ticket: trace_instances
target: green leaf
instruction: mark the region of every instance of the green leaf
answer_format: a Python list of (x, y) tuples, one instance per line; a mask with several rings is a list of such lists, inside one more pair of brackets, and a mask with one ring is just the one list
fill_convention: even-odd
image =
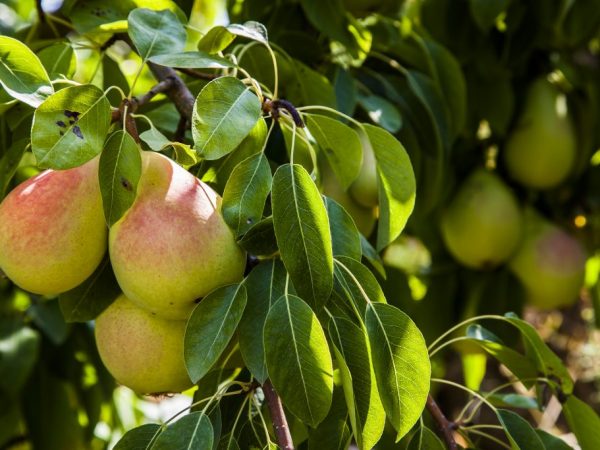
[(18, 40), (5, 36), (0, 36), (0, 83), (11, 97), (23, 102), (34, 108), (38, 107), (46, 98), (54, 92), (48, 75), (44, 67), (37, 56), (24, 44)]
[(374, 94), (358, 94), (358, 102), (367, 113), (370, 119), (376, 124), (392, 133), (398, 132), (402, 126), (402, 118), (397, 108), (389, 101), (385, 98)]
[(360, 237), (361, 241), (361, 245), (362, 255), (377, 272), (384, 280), (386, 277), (386, 273), (383, 261), (380, 256), (375, 249), (367, 239), (361, 234)]
[(570, 446), (564, 441), (558, 437), (551, 434), (545, 431), (540, 429), (536, 429), (535, 431), (538, 436), (545, 446), (545, 450), (573, 450), (571, 446)]
[(38, 332), (24, 325), (21, 319), (13, 319), (7, 316), (0, 317), (0, 393), (3, 399), (5, 395), (10, 398), (17, 397), (20, 393), (36, 363), (38, 359), (41, 339)]
[(186, 33), (182, 24), (174, 13), (168, 10), (156, 11), (143, 8), (137, 8), (130, 12), (128, 19), (128, 33), (139, 54), (144, 62), (153, 56), (168, 53), (177, 53), (184, 50), (186, 38)]
[(308, 450), (347, 450), (350, 442), (352, 438), (352, 434), (347, 424), (348, 412), (345, 401), (344, 393), (342, 387), (334, 387), (332, 405), (325, 419), (315, 428), (308, 428)]
[(378, 391), (370, 355), (369, 345), (363, 330), (346, 319), (334, 317), (330, 320), (328, 330), (334, 349), (341, 375), (346, 401), (354, 436), (357, 441), (359, 449), (372, 449), (379, 440), (385, 427), (385, 414)]
[(425, 405), (430, 386), (431, 366), (425, 341), (420, 331), (407, 315), (393, 306), (381, 303), (368, 303), (365, 320), (372, 354), (373, 365), (382, 402), (388, 418), (398, 433), (397, 439), (403, 437), (412, 427), (421, 415)]
[(142, 164), (140, 149), (131, 136), (126, 131), (120, 130), (112, 134), (108, 139), (100, 158), (99, 169), (99, 177), (105, 218), (109, 227), (119, 220), (127, 211), (135, 201), (138, 183), (141, 176)]
[(160, 426), (156, 424), (145, 424), (132, 429), (125, 433), (125, 434), (114, 447), (114, 450), (144, 450), (149, 449), (154, 436), (160, 432)]
[(92, 85), (68, 86), (47, 98), (34, 113), (32, 129), (32, 149), (39, 166), (57, 169), (65, 169), (78, 166), (88, 161), (101, 152), (111, 122), (110, 104), (100, 89)]
[(218, 159), (234, 150), (250, 132), (257, 122), (261, 114), (261, 106), (257, 97), (239, 80), (233, 77), (221, 77), (212, 81), (205, 86), (198, 96), (194, 105), (192, 121), (192, 133), (196, 149), (200, 155), (209, 160)]
[(121, 291), (111, 267), (108, 254), (91, 276), (80, 285), (73, 289), (59, 295), (59, 305), (66, 322), (86, 322), (94, 319), (116, 299), (120, 295)]
[(176, 422), (166, 428), (158, 437), (152, 446), (152, 450), (179, 450), (202, 449), (210, 449), (213, 445), (214, 433), (209, 417), (201, 412), (193, 412), (184, 416)]
[(239, 343), (242, 356), (249, 370), (259, 383), (263, 384), (268, 378), (263, 339), (263, 328), (270, 308), (281, 296), (285, 294), (287, 274), (281, 261), (273, 259), (258, 265), (252, 270), (244, 282), (248, 298), (247, 305), (239, 325)]
[(387, 303), (381, 287), (372, 273), (369, 269), (359, 262), (347, 257), (341, 256), (335, 258), (335, 281), (334, 290), (344, 299), (350, 304), (354, 304), (360, 315), (364, 315), (368, 303), (373, 302)]
[(360, 172), (362, 157), (362, 146), (358, 134), (353, 129), (339, 121), (322, 115), (311, 114), (306, 117), (306, 125), (318, 144), (320, 148), (327, 158), (329, 164), (333, 170), (343, 189), (347, 190), (350, 185), (356, 178)]
[(260, 221), (250, 228), (242, 238), (238, 242), (239, 245), (252, 255), (264, 255), (268, 256), (272, 255), (278, 251), (272, 215)]
[(75, 54), (70, 43), (66, 42), (59, 42), (41, 50), (38, 55), (40, 61), (47, 71), (51, 80), (60, 79), (58, 78), (64, 77), (68, 78), (72, 76), (75, 70), (76, 61), (75, 58)]
[(234, 284), (217, 289), (204, 297), (194, 309), (188, 321), (185, 334), (184, 353), (185, 361), (188, 372), (192, 381), (197, 382), (206, 374), (217, 361), (227, 346), (233, 335), (243, 314), (247, 298), (244, 284)]
[(509, 7), (510, 0), (471, 0), (469, 1), (471, 13), (477, 25), (482, 31), (487, 32), (494, 24), (499, 15)]
[(418, 431), (414, 433), (408, 445), (407, 450), (445, 450), (446, 447), (433, 431), (423, 425)]
[(279, 167), (274, 175), (272, 193), (273, 224), (281, 257), (300, 296), (308, 301), (314, 308), (318, 309), (328, 300), (333, 284), (333, 267), (332, 244), (326, 210), (318, 190), (307, 171), (300, 165), (285, 164)]
[(506, 407), (528, 409), (538, 409), (539, 407), (537, 400), (534, 398), (529, 396), (512, 393), (505, 394), (501, 393), (496, 393), (492, 394), (487, 394), (486, 396), (487, 400), (495, 406), (500, 407)]
[(268, 43), (268, 35), (266, 27), (262, 24), (258, 22), (254, 21), (248, 21), (243, 24), (232, 24), (227, 26), (227, 30), (231, 33), (235, 35), (243, 37), (263, 43)]
[(60, 310), (58, 302), (53, 301), (49, 302), (42, 302), (34, 303), (28, 308), (27, 313), (30, 318), (37, 326), (50, 340), (55, 345), (60, 345), (65, 342), (69, 335), (70, 328), (66, 322)]
[(165, 146), (171, 145), (171, 141), (162, 133), (155, 127), (153, 123), (150, 123), (150, 128), (147, 130), (139, 134), (140, 139), (148, 145), (150, 149), (154, 151), (158, 151), (162, 150)]
[(563, 405), (563, 413), (569, 426), (570, 430), (574, 433), (577, 438), (578, 443), (582, 450), (595, 450), (600, 440), (600, 418), (592, 408), (586, 403), (575, 396), (571, 395)]
[(199, 41), (197, 47), (199, 51), (203, 51), (212, 54), (222, 51), (232, 43), (236, 35), (227, 30), (227, 28), (223, 26), (215, 26), (208, 31)]
[(291, 75), (289, 82), (285, 84), (287, 96), (292, 103), (297, 106), (302, 105), (322, 105), (336, 108), (336, 101), (335, 90), (327, 78), (323, 75), (297, 60), (292, 60)]
[(179, 68), (215, 69), (231, 68), (236, 66), (233, 63), (226, 59), (218, 56), (210, 55), (209, 53), (198, 51), (186, 51), (188, 52), (162, 54), (151, 57), (150, 61), (160, 65)]
[(402, 144), (388, 132), (376, 126), (364, 124), (364, 128), (373, 149), (377, 163), (379, 187), (379, 207), (380, 211), (377, 235), (377, 249), (381, 250), (398, 237), (403, 229), (414, 207), (415, 201), (416, 182), (411, 162)]
[(332, 252), (334, 256), (346, 256), (356, 260), (360, 260), (362, 251), (361, 246), (360, 235), (352, 218), (343, 208), (340, 204), (328, 197), (324, 197), (325, 204), (329, 221), (330, 232), (332, 239)]
[(531, 450), (545, 450), (545, 446), (532, 427), (527, 421), (517, 414), (511, 411), (499, 409), (497, 413), (498, 418), (506, 433), (511, 444), (514, 449)]
[(272, 178), (270, 166), (264, 154), (259, 153), (244, 160), (234, 169), (227, 183), (223, 194), (222, 209), (222, 214), (225, 221), (234, 232), (236, 236), (240, 236), (261, 220), (266, 200), (271, 190)]
[(297, 417), (305, 423), (313, 427), (317, 425), (326, 417), (331, 405), (333, 389), (333, 370), (331, 357), (324, 332), (315, 314), (305, 302), (296, 296), (290, 295), (281, 297), (270, 309), (264, 327), (264, 346), (269, 377), (286, 407)]
[(21, 160), (29, 143), (29, 139), (20, 139), (7, 148), (0, 159), (0, 201), (4, 198), (11, 180), (15, 174)]

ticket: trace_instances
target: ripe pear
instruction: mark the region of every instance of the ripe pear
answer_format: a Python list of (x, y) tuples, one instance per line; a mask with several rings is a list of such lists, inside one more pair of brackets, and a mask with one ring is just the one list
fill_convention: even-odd
[(528, 209), (525, 213), (525, 221), (523, 238), (519, 248), (509, 262), (509, 268), (520, 280), (524, 286), (528, 303), (537, 307), (547, 309), (569, 306), (576, 301), (584, 281), (586, 258), (586, 252), (579, 242), (562, 229), (543, 218), (532, 209)]
[(79, 285), (91, 275), (100, 262), (106, 250), (107, 234), (98, 178), (98, 157), (81, 166), (66, 170), (47, 170), (25, 181), (12, 190), (0, 205), (0, 269), (22, 289), (37, 294), (51, 296), (67, 291)]
[(469, 176), (460, 187), (441, 217), (441, 231), (442, 237), (450, 253), (461, 263), (469, 267), (479, 269), (494, 267), (507, 260), (515, 250), (520, 238), (522, 226), (522, 214), (516, 198), (507, 185), (495, 174), (486, 170), (478, 169)]
[(245, 266), (245, 254), (238, 246), (232, 233), (220, 214), (221, 198), (208, 186), (167, 157), (153, 152), (142, 152), (142, 172), (135, 202), (122, 218), (113, 225), (109, 232), (109, 248), (111, 261), (116, 277), (123, 292), (131, 301), (162, 318), (179, 320), (187, 318), (195, 305), (195, 301), (220, 286), (241, 280)]
[(357, 130), (362, 146), (362, 165), (358, 177), (353, 181), (349, 191), (353, 199), (361, 206), (367, 208), (378, 207), (378, 180), (376, 160), (373, 148), (368, 137), (365, 132), (361, 130)]
[(349, 213), (358, 229), (362, 234), (368, 237), (373, 231), (376, 221), (376, 208), (366, 208), (360, 205), (350, 196), (348, 192), (344, 191), (341, 185), (338, 181), (333, 171), (324, 157), (319, 162), (321, 177), (321, 190), (323, 194), (331, 198), (337, 202)]
[(189, 388), (193, 385), (188, 375), (184, 361), (184, 340), (186, 321), (176, 321), (159, 318), (137, 306), (122, 294), (96, 319), (95, 332), (97, 346), (101, 359), (108, 370), (118, 382), (141, 394), (171, 393), (180, 392)]
[(521, 114), (516, 127), (507, 140), (504, 155), (507, 169), (511, 177), (525, 186), (536, 189), (549, 189), (557, 186), (567, 178), (571, 172), (575, 163), (577, 150), (577, 142), (573, 123), (567, 107), (566, 96), (544, 78), (534, 82), (528, 92), (523, 110)]

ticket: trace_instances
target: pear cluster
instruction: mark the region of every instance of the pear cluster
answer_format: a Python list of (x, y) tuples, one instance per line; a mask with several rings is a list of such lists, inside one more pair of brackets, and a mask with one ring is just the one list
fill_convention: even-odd
[[(567, 306), (576, 301), (584, 280), (586, 256), (583, 246), (570, 234), (541, 216), (532, 206), (522, 207), (511, 188), (496, 173), (478, 168), (462, 183), (442, 214), (440, 224), (441, 236), (450, 254), (463, 265), (475, 269), (490, 269), (506, 263), (524, 287), (527, 302), (540, 308), (554, 308)], [(508, 138), (504, 150), (504, 161), (509, 177), (528, 189), (543, 190), (557, 187), (571, 175), (576, 157), (576, 137), (564, 95), (545, 79), (534, 81), (530, 88), (522, 111), (515, 128)]]
[(152, 152), (142, 152), (142, 170), (135, 201), (129, 210), (108, 230), (104, 217), (98, 175), (99, 157), (74, 169), (44, 171), (14, 188), (0, 205), (0, 268), (16, 285), (29, 292), (52, 297), (75, 288), (92, 275), (108, 249), (112, 267), (123, 294), (97, 318), (95, 330), (98, 349), (102, 360), (117, 381), (140, 393), (180, 392), (192, 385), (184, 364), (183, 344), (186, 322), (198, 300), (217, 287), (241, 280), (245, 266), (245, 253), (240, 249), (220, 213), (221, 199), (212, 189), (165, 156)]

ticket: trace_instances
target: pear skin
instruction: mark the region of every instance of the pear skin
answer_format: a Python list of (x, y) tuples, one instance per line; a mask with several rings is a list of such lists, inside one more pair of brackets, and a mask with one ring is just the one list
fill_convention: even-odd
[(186, 321), (174, 321), (159, 318), (138, 307), (121, 294), (96, 320), (95, 331), (97, 347), (102, 360), (108, 370), (118, 382), (141, 394), (176, 393), (187, 389), (193, 386), (185, 367), (184, 358), (184, 340)]
[(237, 244), (232, 233), (224, 221), (220, 212), (221, 198), (208, 186), (165, 156), (152, 152), (142, 152), (142, 173), (135, 202), (122, 218), (113, 225), (109, 232), (109, 248), (111, 261), (116, 277), (123, 292), (134, 303), (159, 317), (175, 320), (187, 319), (197, 300), (216, 288), (242, 279), (246, 261), (245, 254)]
[(372, 208), (378, 206), (378, 183), (377, 164), (373, 148), (366, 133), (362, 130), (357, 130), (362, 146), (362, 162), (360, 171), (357, 177), (353, 182), (349, 190), (351, 197), (361, 206), (365, 208)]
[(24, 290), (41, 295), (52, 296), (70, 290), (85, 281), (97, 267), (106, 251), (107, 229), (104, 217), (98, 177), (98, 157), (83, 165), (69, 170), (47, 170), (25, 181), (12, 190), (0, 205), (0, 269), (16, 284)]

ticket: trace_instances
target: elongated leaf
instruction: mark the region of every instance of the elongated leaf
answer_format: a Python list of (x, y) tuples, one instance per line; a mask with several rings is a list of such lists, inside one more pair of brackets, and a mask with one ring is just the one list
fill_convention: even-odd
[(444, 450), (447, 448), (445, 446), (433, 431), (423, 425), (418, 431), (414, 433), (408, 445), (407, 450)]
[(0, 159), (0, 201), (4, 198), (10, 182), (17, 170), (17, 169), (29, 142), (29, 139), (20, 139), (12, 144), (5, 152)]
[(94, 319), (116, 299), (120, 295), (121, 291), (111, 267), (108, 255), (106, 255), (102, 262), (90, 277), (79, 286), (59, 295), (59, 305), (66, 322), (86, 322)]
[(332, 450), (347, 450), (351, 439), (352, 435), (347, 423), (348, 415), (343, 389), (340, 387), (334, 387), (332, 405), (326, 417), (316, 428), (308, 430), (309, 437), (308, 440), (308, 450), (321, 450), (325, 449)]
[(99, 170), (99, 177), (105, 217), (107, 223), (110, 227), (122, 217), (135, 201), (138, 183), (141, 175), (142, 167), (141, 153), (135, 141), (127, 132), (120, 130), (112, 134), (107, 141), (100, 159)]
[(431, 366), (425, 342), (421, 333), (412, 320), (400, 310), (390, 305), (379, 303), (369, 303), (366, 312), (366, 327), (372, 354), (373, 365), (382, 402), (388, 418), (398, 433), (398, 439), (405, 435), (419, 418), (424, 408), (430, 385)]
[(384, 265), (382, 260), (380, 256), (375, 249), (367, 239), (361, 234), (360, 236), (361, 242), (362, 257), (375, 269), (380, 276), (384, 279), (386, 278), (386, 273)]
[(380, 250), (397, 238), (403, 229), (414, 207), (415, 201), (416, 181), (410, 160), (402, 144), (388, 132), (378, 127), (367, 124), (363, 125), (374, 152), (377, 162), (379, 186), (379, 205), (380, 211), (377, 235), (377, 249)]
[(201, 412), (193, 412), (184, 416), (173, 424), (168, 426), (158, 437), (152, 446), (152, 450), (180, 450), (203, 449), (211, 449), (213, 445), (214, 433), (209, 417)]
[(272, 217), (267, 217), (254, 225), (248, 231), (237, 243), (248, 252), (254, 255), (272, 255), (278, 251)]
[(226, 348), (234, 333), (242, 316), (247, 300), (246, 291), (243, 284), (236, 284), (219, 288), (203, 298), (193, 311), (188, 321), (185, 334), (184, 353), (186, 366), (191, 379), (196, 382), (204, 376), (218, 359)]
[(88, 161), (101, 152), (110, 124), (111, 117), (110, 110), (110, 104), (100, 89), (92, 85), (68, 86), (47, 98), (34, 113), (32, 129), (32, 149), (39, 166), (57, 169), (65, 169), (78, 166)]
[(527, 421), (517, 414), (508, 410), (498, 410), (497, 414), (500, 422), (504, 428), (510, 442), (515, 449), (530, 450), (545, 450), (545, 446), (532, 427)]
[(354, 436), (360, 449), (371, 449), (379, 441), (385, 426), (385, 413), (379, 395), (371, 361), (369, 345), (363, 330), (346, 319), (340, 318), (333, 318), (330, 322), (328, 328), (340, 371), (349, 414)]
[(253, 269), (244, 282), (248, 298), (247, 305), (239, 325), (239, 343), (242, 356), (248, 368), (252, 374), (262, 385), (268, 377), (263, 339), (263, 329), (270, 307), (285, 293), (286, 283), (286, 273), (285, 268), (280, 260), (271, 260), (258, 265)]
[(291, 294), (280, 298), (270, 309), (264, 327), (264, 343), (268, 373), (273, 385), (287, 408), (302, 421), (311, 426), (316, 426), (326, 417), (331, 405), (333, 389), (333, 371), (332, 362), (324, 332), (317, 318), (309, 306), (301, 299)]
[(266, 27), (262, 24), (258, 22), (254, 21), (248, 21), (243, 24), (232, 24), (227, 26), (227, 30), (231, 33), (235, 35), (240, 36), (263, 43), (268, 42), (268, 35)]
[(172, 67), (183, 68), (214, 69), (218, 69), (235, 67), (235, 65), (228, 60), (224, 58), (199, 51), (186, 51), (188, 52), (162, 54), (151, 57), (150, 61), (160, 65)]
[(133, 43), (144, 61), (153, 56), (168, 53), (177, 53), (184, 49), (186, 34), (184, 27), (175, 14), (169, 10), (155, 11), (143, 8), (137, 8), (130, 12), (128, 19), (128, 33)]
[(315, 308), (319, 308), (328, 300), (333, 284), (333, 262), (331, 238), (326, 211), (319, 192), (309, 174), (302, 166), (286, 164), (279, 167), (274, 175), (272, 193), (273, 224), (282, 259), (299, 294)]
[(592, 408), (586, 403), (575, 396), (571, 395), (563, 405), (563, 413), (566, 419), (570, 429), (575, 435), (582, 450), (595, 450), (600, 440), (600, 418)]
[(347, 257), (341, 256), (336, 258), (335, 263), (335, 280), (334, 289), (338, 295), (346, 301), (350, 305), (354, 304), (354, 308), (358, 310), (361, 315), (365, 313), (368, 303), (373, 302), (387, 303), (384, 294), (379, 284), (374, 276), (369, 269), (359, 262)]
[(360, 235), (352, 218), (343, 208), (340, 204), (328, 197), (324, 197), (324, 201), (326, 206), (332, 240), (332, 251), (334, 256), (346, 256), (360, 261), (361, 255), (361, 246)]
[(223, 26), (215, 26), (208, 31), (199, 41), (197, 47), (199, 51), (203, 51), (212, 54), (220, 52), (229, 46), (234, 40), (236, 35), (227, 30), (227, 28)]
[(367, 113), (370, 119), (376, 124), (382, 127), (392, 133), (397, 133), (402, 126), (402, 118), (399, 111), (390, 101), (383, 97), (372, 94), (367, 95), (363, 94), (358, 94), (358, 102)]
[(39, 356), (41, 336), (38, 332), (28, 326), (24, 326), (23, 322), (20, 318), (17, 320), (4, 315), (0, 320), (0, 394), (5, 398), (16, 399), (31, 373)]
[(44, 67), (37, 56), (24, 44), (16, 39), (5, 36), (0, 36), (0, 83), (8, 94), (12, 97), (25, 103), (35, 108), (39, 106), (46, 98), (54, 92), (48, 75)]
[(362, 158), (362, 146), (358, 134), (353, 129), (339, 121), (326, 116), (320, 115), (312, 114), (307, 116), (306, 121), (306, 125), (322, 150), (341, 185), (345, 191), (359, 174)]
[(114, 450), (150, 450), (150, 444), (154, 437), (160, 430), (160, 426), (156, 424), (146, 424), (128, 431), (119, 441), (114, 448)]
[(236, 236), (240, 236), (261, 220), (266, 200), (271, 190), (272, 178), (270, 166), (265, 156), (261, 153), (250, 157), (241, 162), (234, 170), (226, 185), (223, 196), (222, 213), (226, 222), (235, 232)]
[(209, 160), (217, 159), (231, 152), (249, 133), (257, 122), (261, 114), (261, 106), (257, 97), (239, 80), (233, 77), (221, 77), (212, 81), (205, 86), (198, 96), (194, 105), (192, 121), (192, 133), (196, 149), (200, 155)]
[(564, 441), (558, 437), (551, 434), (545, 431), (540, 429), (536, 429), (535, 431), (538, 436), (543, 443), (546, 450), (573, 450), (571, 446), (570, 446)]
[(67, 77), (71, 77), (75, 70), (75, 55), (71, 44), (67, 42), (61, 42), (45, 48), (39, 52), (38, 57), (52, 80), (56, 79), (62, 76)]

